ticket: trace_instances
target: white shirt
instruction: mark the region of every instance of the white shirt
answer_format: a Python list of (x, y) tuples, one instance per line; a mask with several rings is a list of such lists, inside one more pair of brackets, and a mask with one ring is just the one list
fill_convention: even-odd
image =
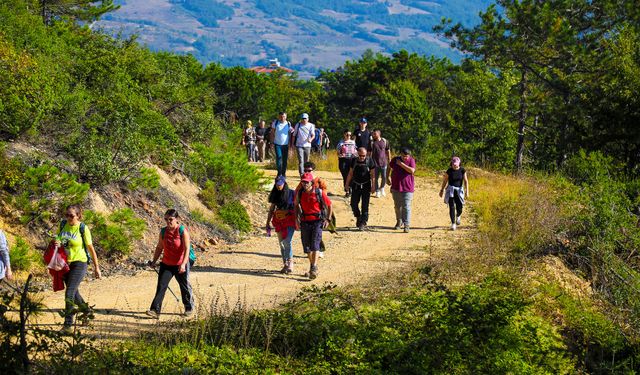
[(295, 147), (311, 147), (311, 138), (315, 133), (315, 125), (309, 122), (306, 123), (308, 124), (304, 125), (301, 123), (296, 124), (296, 142)]

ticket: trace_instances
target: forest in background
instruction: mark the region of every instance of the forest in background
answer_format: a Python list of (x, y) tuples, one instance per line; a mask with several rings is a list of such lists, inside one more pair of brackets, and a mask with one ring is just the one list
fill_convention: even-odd
[[(410, 146), (424, 167), (444, 168), (452, 154), (460, 155), (465, 164), (507, 173), (497, 179), (509, 181), (508, 173), (518, 172), (532, 183), (490, 188), (477, 205), (482, 237), (518, 261), (533, 262), (542, 255), (555, 254), (591, 285), (597, 296), (592, 307), (575, 302), (551, 286), (544, 290), (563, 313), (562, 319), (535, 309), (537, 292), (498, 274), (460, 290), (450, 290), (428, 276), (419, 276), (419, 283), (404, 285), (403, 294), (342, 303), (326, 290), (284, 312), (266, 312), (270, 319), (294, 320), (326, 335), (295, 353), (287, 353), (287, 336), (279, 337), (282, 352), (264, 347), (264, 337), (257, 334), (255, 344), (241, 346), (229, 337), (198, 343), (238, 366), (240, 358), (262, 358), (263, 362), (242, 363), (251, 369), (278, 368), (280, 356), (290, 358), (289, 371), (309, 359), (326, 358), (311, 373), (338, 366), (341, 372), (449, 370), (457, 363), (461, 372), (508, 370), (513, 364), (537, 364), (522, 371), (572, 372), (572, 368), (595, 372), (637, 370), (640, 326), (640, 266), (639, 249), (640, 164), (640, 8), (627, 1), (497, 1), (503, 12), (491, 6), (482, 15), (482, 24), (472, 28), (446, 21), (437, 29), (470, 57), (459, 64), (400, 51), (388, 56), (370, 53), (306, 82), (283, 74), (260, 75), (240, 67), (202, 66), (193, 56), (151, 52), (131, 38), (119, 39), (93, 31), (84, 24), (113, 9), (111, 2), (0, 0), (0, 139), (36, 145), (48, 153), (17, 158), (3, 152), (0, 162), (0, 197), (8, 225), (32, 227), (54, 223), (63, 205), (85, 201), (88, 190), (113, 185), (152, 187), (157, 179), (146, 167), (150, 162), (163, 168), (178, 167), (203, 188), (202, 200), (210, 207), (227, 213), (233, 223), (242, 209), (238, 196), (257, 188), (260, 178), (237, 145), (244, 120), (271, 119), (284, 109), (294, 119), (305, 111), (336, 140), (363, 115), (395, 148)], [(78, 356), (69, 359), (82, 369), (82, 357), (147, 366), (147, 349), (138, 348), (140, 357)], [(97, 244), (102, 255), (127, 253), (119, 238), (132, 239), (136, 233), (118, 232), (111, 237), (113, 243)], [(24, 358), (21, 347), (7, 334), (3, 342), (4, 365)], [(420, 314), (439, 305), (441, 314), (421, 325), (401, 325), (411, 319), (398, 314)], [(415, 350), (431, 340), (449, 357), (438, 358)], [(121, 227), (136, 227), (134, 214), (125, 212), (109, 219)], [(400, 322), (394, 336), (371, 328), (391, 321)], [(481, 345), (470, 362), (456, 362), (463, 351)], [(353, 317), (352, 306), (371, 306), (363, 320)], [(23, 242), (12, 248), (13, 254), (29, 254), (29, 245)], [(325, 306), (335, 315), (324, 321), (316, 306)], [(175, 343), (169, 339), (164, 365), (175, 365), (168, 357)], [(337, 335), (344, 328), (356, 329), (357, 337)], [(242, 324), (218, 317), (207, 324)], [(426, 336), (435, 326), (442, 328), (441, 336)], [(376, 352), (366, 348), (372, 342), (383, 342)], [(484, 329), (469, 333), (465, 328), (479, 324)], [(397, 310), (398, 303), (412, 306), (410, 310)], [(448, 336), (448, 329), (455, 329), (459, 336)], [(261, 323), (259, 311), (252, 318)]]

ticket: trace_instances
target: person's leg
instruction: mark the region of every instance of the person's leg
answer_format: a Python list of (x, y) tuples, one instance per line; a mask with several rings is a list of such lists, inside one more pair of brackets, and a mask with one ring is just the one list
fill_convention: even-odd
[(185, 312), (192, 311), (194, 307), (194, 302), (192, 289), (189, 280), (190, 268), (187, 264), (186, 272), (182, 274), (178, 272), (175, 273), (175, 278), (179, 285), (181, 294), (182, 302), (185, 308)]
[(318, 272), (318, 257), (321, 246), (322, 238), (322, 227), (323, 223), (321, 219), (312, 223), (312, 231), (311, 235), (312, 239), (311, 250), (309, 254), (310, 265), (309, 278), (314, 280), (317, 276)]
[(403, 194), (403, 206), (402, 219), (404, 223), (405, 227), (405, 229), (409, 228), (410, 224), (411, 210), (411, 205), (413, 196), (413, 192), (406, 192), (401, 194)]
[(287, 233), (287, 235), (284, 240), (285, 244), (285, 254), (286, 258), (285, 265), (287, 268), (287, 273), (291, 273), (293, 269), (293, 260), (292, 239), (295, 232), (295, 227), (289, 227)]
[(158, 274), (158, 278), (156, 292), (155, 296), (150, 306), (150, 310), (154, 311), (159, 314), (161, 311), (163, 300), (170, 281), (172, 278), (174, 273), (171, 268), (176, 269), (178, 268), (175, 266), (168, 266), (163, 263), (160, 263)]
[(283, 146), (278, 145), (274, 145), (274, 150), (276, 162), (276, 167), (278, 175), (282, 175), (283, 165)]
[[(384, 180), (386, 176), (386, 174), (382, 174), (382, 170), (381, 168), (376, 166), (375, 169), (375, 189), (377, 193), (384, 182)], [(382, 183), (379, 183), (379, 180), (381, 176), (382, 178)]]
[(392, 190), (392, 196), (394, 203), (394, 207), (396, 219), (396, 227), (398, 227), (402, 225), (402, 206), (403, 202), (402, 197), (402, 193)]
[(384, 189), (386, 185), (386, 178), (387, 170), (387, 166), (383, 166), (385, 167), (379, 167), (381, 179), (381, 182), (379, 186), (381, 192), (384, 192)]
[(360, 216), (361, 218), (361, 212), (359, 208), (360, 200), (361, 200), (362, 190), (358, 185), (352, 185), (352, 194), (350, 199), (350, 203), (354, 217), (357, 219), (357, 224), (355, 225), (359, 226), (361, 221)]
[(282, 170), (281, 175), (285, 176), (286, 174), (287, 169), (288, 165), (289, 147), (288, 145), (281, 146), (282, 148)]
[(369, 183), (362, 186), (362, 194), (361, 217), (361, 225), (366, 226), (368, 222), (368, 213), (371, 194), (370, 196), (371, 184), (372, 183)]
[(311, 148), (309, 147), (305, 147), (304, 150), (304, 163), (309, 162), (310, 160)]
[(257, 142), (258, 154), (258, 161), (263, 162), (265, 159), (265, 142), (264, 140), (260, 140)]
[(450, 197), (448, 203), (449, 208), (449, 212), (451, 224), (454, 224), (455, 222), (456, 216), (454, 199)]
[(281, 257), (284, 265), (285, 265), (288, 258), (288, 251), (286, 241), (286, 234), (284, 237), (281, 232), (277, 232), (278, 239), (279, 241), (279, 245), (281, 253)]
[(300, 224), (301, 241), (303, 248), (304, 253), (307, 254), (310, 252), (312, 235), (311, 228), (308, 223), (309, 222), (302, 221)]
[(73, 324), (75, 315), (74, 310), (74, 306), (79, 302), (84, 303), (78, 291), (79, 285), (86, 275), (87, 267), (87, 262), (71, 262), (69, 265), (69, 272), (64, 276), (64, 280), (66, 288), (65, 295), (65, 309), (64, 326), (70, 326)]
[(463, 209), (463, 204), (458, 193), (457, 191), (454, 197), (454, 200), (456, 208), (456, 224), (460, 224), (460, 217), (462, 213)]
[(305, 148), (301, 147), (296, 147), (296, 152), (298, 160), (299, 174), (300, 176), (304, 173), (305, 153)]

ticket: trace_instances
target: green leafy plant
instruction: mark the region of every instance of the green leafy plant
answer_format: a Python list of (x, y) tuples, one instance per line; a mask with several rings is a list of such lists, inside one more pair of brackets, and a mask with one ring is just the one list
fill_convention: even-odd
[(134, 211), (129, 208), (125, 208), (120, 210), (115, 211), (107, 216), (91, 211), (85, 211), (84, 216), (85, 223), (90, 227), (94, 243), (109, 256), (127, 255), (133, 250), (132, 245), (134, 240), (141, 239), (144, 231), (146, 228), (146, 224), (143, 220), (136, 217)]
[(132, 190), (136, 190), (141, 188), (146, 190), (153, 191), (159, 188), (160, 184), (160, 177), (157, 171), (153, 168), (142, 167), (137, 175), (131, 178), (129, 182), (129, 188)]
[(28, 271), (35, 265), (42, 265), (42, 257), (37, 253), (32, 248), (26, 241), (26, 240), (19, 236), (15, 236), (15, 243), (10, 249), (10, 257), (12, 269), (17, 270), (23, 270)]
[(252, 225), (248, 214), (244, 206), (240, 202), (236, 201), (232, 201), (224, 204), (219, 208), (218, 212), (223, 221), (223, 222), (240, 231), (241, 232), (248, 232), (252, 229)]

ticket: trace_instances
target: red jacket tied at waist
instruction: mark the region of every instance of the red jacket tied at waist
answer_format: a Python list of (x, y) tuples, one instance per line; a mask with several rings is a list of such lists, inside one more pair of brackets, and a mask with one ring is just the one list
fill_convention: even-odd
[(48, 268), (53, 280), (53, 290), (56, 291), (64, 290), (65, 288), (63, 278), (65, 274), (69, 271), (66, 252), (63, 246), (56, 246), (54, 241), (51, 241), (47, 249), (44, 254), (44, 260), (45, 264), (49, 264), (56, 253), (61, 257), (64, 262), (64, 267), (59, 270)]

